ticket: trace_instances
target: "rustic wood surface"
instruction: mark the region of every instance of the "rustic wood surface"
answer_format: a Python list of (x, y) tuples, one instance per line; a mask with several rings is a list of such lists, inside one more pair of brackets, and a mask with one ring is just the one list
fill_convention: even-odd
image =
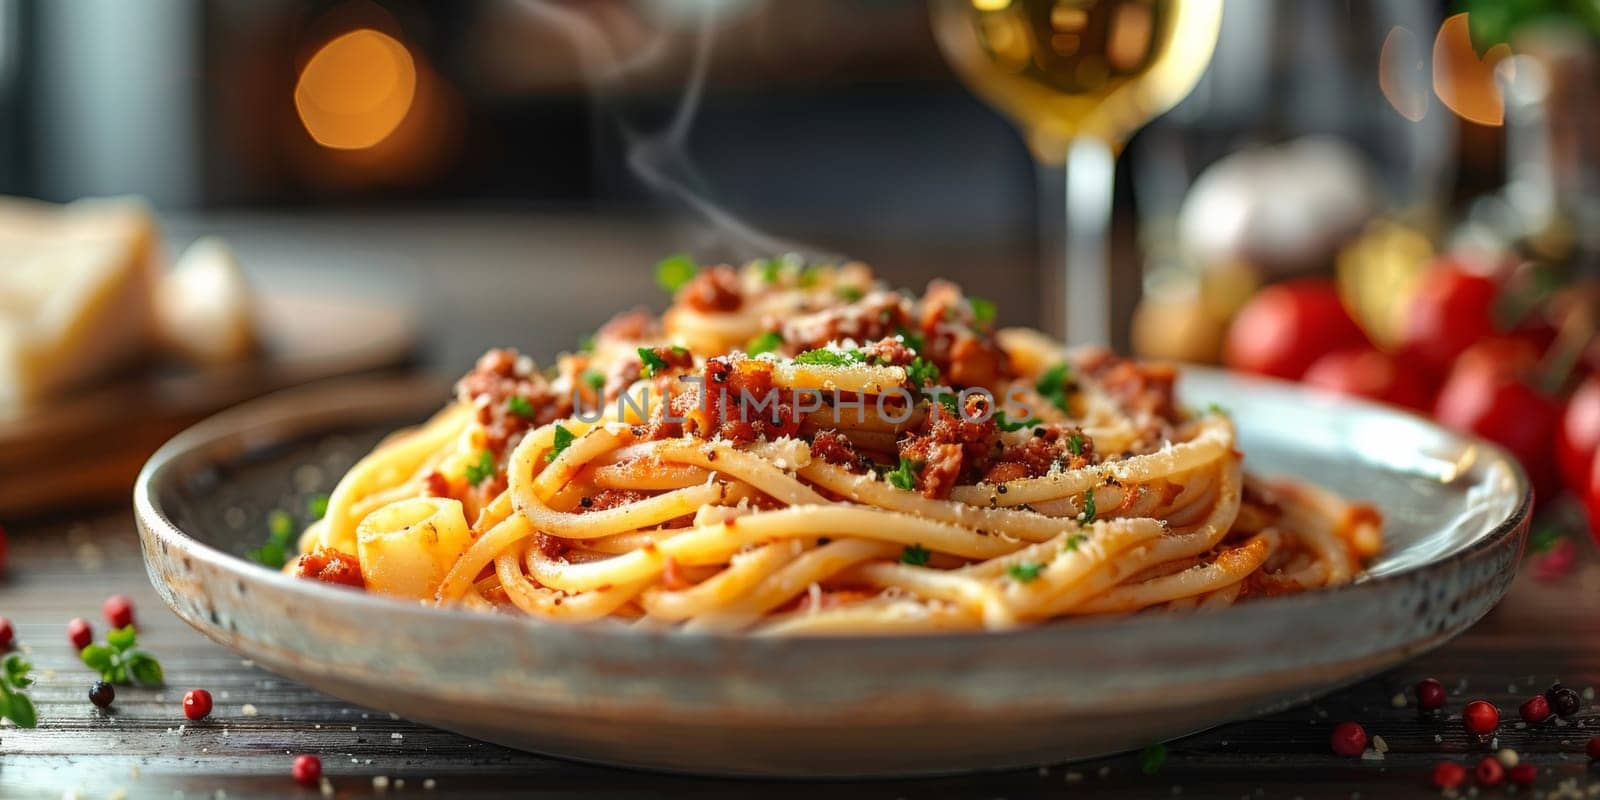
[[(1591, 696), (1574, 720), (1530, 730), (1515, 727), (1517, 703), (1558, 678), (1581, 691), (1600, 679), (1600, 626), (1593, 620), (1600, 596), (1600, 561), (1583, 541), (1576, 570), (1543, 580), (1527, 565), (1509, 597), (1472, 631), (1432, 654), (1314, 704), (1172, 742), (1164, 769), (1154, 776), (1142, 773), (1136, 755), (1044, 769), (936, 780), (810, 784), (714, 781), (585, 766), (484, 744), (344, 703), (268, 673), (195, 633), (163, 607), (145, 577), (130, 512), (115, 508), (13, 525), (9, 531), (9, 564), (0, 583), (0, 613), (11, 618), (40, 680), (33, 692), (41, 722), (36, 730), (0, 729), (0, 797), (109, 797), (122, 790), (132, 797), (274, 796), (299, 792), (288, 775), (294, 754), (318, 753), (339, 796), (374, 795), (386, 779), (388, 795), (427, 795), (430, 778), (437, 796), (487, 797), (525, 790), (542, 796), (688, 794), (867, 797), (1018, 797), (1039, 795), (1227, 797), (1405, 797), (1428, 791), (1432, 765), (1446, 759), (1470, 765), (1490, 749), (1466, 735), (1457, 716), (1466, 700), (1483, 697), (1501, 706), (1504, 722), (1498, 744), (1540, 766), (1538, 789), (1553, 793), (1566, 781), (1578, 793), (1600, 784), (1583, 751), (1591, 731), (1600, 735), (1600, 708)], [(112, 711), (102, 712), (85, 699), (94, 676), (78, 662), (63, 629), (67, 619), (84, 615), (102, 635), (101, 600), (116, 591), (135, 600), (141, 644), (163, 660), (166, 689), (120, 688)], [(1383, 758), (1344, 759), (1330, 753), (1327, 736), (1336, 721), (1357, 719), (1389, 746)], [(1434, 675), (1450, 689), (1449, 716), (1421, 717), (1409, 700), (1409, 686)], [(186, 723), (179, 702), (185, 689), (208, 688), (217, 702), (210, 719)], [(1405, 693), (1408, 706), (1396, 707), (1395, 696)]]

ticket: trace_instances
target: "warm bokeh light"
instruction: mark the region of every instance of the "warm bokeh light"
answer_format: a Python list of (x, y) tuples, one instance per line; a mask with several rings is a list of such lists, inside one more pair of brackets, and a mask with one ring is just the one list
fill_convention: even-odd
[(341, 35), (325, 44), (309, 59), (301, 73), (294, 92), (295, 105), (303, 125), (314, 140), (327, 148), (354, 150), (373, 147), (394, 132), (411, 108), (416, 93), (417, 71), (407, 48), (394, 38), (373, 29), (361, 29)]
[(1459, 13), (1446, 19), (1441, 26), (1434, 43), (1432, 63), (1434, 92), (1445, 106), (1464, 119), (1483, 125), (1500, 126), (1504, 117), (1504, 103), (1495, 75), (1495, 68), (1512, 53), (1506, 44), (1495, 44), (1480, 58), (1472, 45), (1467, 13)]

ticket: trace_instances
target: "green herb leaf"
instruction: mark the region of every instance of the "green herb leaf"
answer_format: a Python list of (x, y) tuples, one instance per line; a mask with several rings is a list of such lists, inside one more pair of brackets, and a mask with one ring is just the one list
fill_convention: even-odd
[(653, 377), (659, 370), (667, 369), (668, 363), (651, 347), (639, 347), (636, 351), (642, 363), (641, 376), (647, 378)]
[(292, 516), (287, 512), (280, 509), (275, 509), (268, 513), (268, 528), (271, 539), (275, 541), (288, 541), (293, 538), (295, 524)]
[(1558, 528), (1553, 526), (1546, 526), (1534, 530), (1529, 537), (1526, 550), (1530, 554), (1536, 554), (1546, 552), (1552, 548), (1564, 537), (1564, 533)]
[(469, 485), (476, 486), (495, 475), (496, 467), (494, 456), (491, 450), (485, 449), (479, 452), (478, 461), (466, 465), (465, 477)]
[(1069, 536), (1063, 547), (1064, 551), (1071, 552), (1077, 551), (1080, 546), (1088, 540), (1088, 536), (1080, 533)]
[(127, 654), (124, 663), (128, 677), (136, 685), (143, 687), (161, 686), (164, 682), (164, 672), (158, 661), (151, 655), (143, 651), (136, 650)]
[(925, 566), (930, 559), (931, 553), (928, 549), (918, 544), (914, 544), (904, 548), (900, 558), (900, 562), (910, 565), (917, 566)]
[(1093, 489), (1089, 489), (1084, 492), (1083, 510), (1078, 517), (1079, 521), (1085, 525), (1094, 521), (1097, 513)]
[(287, 553), (285, 548), (282, 544), (275, 542), (268, 542), (259, 547), (246, 553), (247, 558), (269, 568), (278, 569), (283, 567), (287, 559)]
[(311, 520), (314, 521), (322, 519), (326, 514), (329, 502), (329, 496), (326, 494), (316, 494), (307, 499), (307, 512)]
[(534, 410), (531, 404), (526, 398), (519, 395), (513, 395), (506, 400), (506, 408), (508, 412), (524, 418), (531, 419), (534, 415)]
[(1231, 417), (1231, 412), (1225, 407), (1216, 402), (1208, 403), (1207, 411), (1210, 415), (1226, 417)]
[(116, 651), (109, 646), (96, 643), (92, 643), (80, 651), (80, 658), (85, 665), (104, 676), (112, 669), (116, 662)]
[(777, 351), (784, 343), (782, 335), (774, 331), (767, 331), (751, 339), (746, 348), (747, 355), (754, 356)]
[(887, 473), (886, 477), (889, 483), (897, 488), (904, 490), (913, 490), (916, 486), (918, 474), (924, 465), (920, 462), (916, 462), (902, 457), (897, 468)]
[(583, 353), (589, 353), (594, 350), (596, 338), (594, 334), (589, 334), (584, 336), (580, 337), (577, 344), (578, 352)]
[(32, 664), (26, 661), (18, 654), (11, 654), (5, 659), (4, 664), (5, 675), (10, 684), (16, 687), (25, 687), (33, 683), (25, 674), (32, 669)]
[(845, 301), (852, 303), (858, 301), (865, 295), (861, 288), (854, 286), (845, 285), (837, 288), (836, 292), (839, 297)]
[(675, 292), (692, 280), (699, 271), (699, 266), (688, 254), (680, 253), (666, 257), (657, 263), (655, 269), (655, 279), (659, 286), (666, 291)]
[(19, 692), (12, 692), (7, 699), (7, 707), (3, 716), (12, 721), (18, 728), (33, 728), (37, 726), (38, 719), (36, 710), (30, 698), (26, 694)]
[(898, 329), (897, 334), (903, 344), (912, 351), (920, 353), (924, 345), (924, 338), (902, 327)]
[(1006, 572), (1008, 576), (1019, 583), (1027, 583), (1036, 580), (1040, 575), (1044, 567), (1042, 563), (1022, 562), (1008, 566)]
[(914, 386), (923, 387), (937, 384), (941, 378), (941, 373), (937, 366), (931, 362), (918, 356), (909, 364), (904, 367), (909, 382)]
[(777, 258), (769, 258), (761, 261), (761, 276), (764, 283), (770, 285), (774, 285), (778, 283), (781, 276), (781, 269), (784, 262)]
[(794, 357), (793, 361), (798, 364), (835, 367), (845, 367), (865, 363), (865, 356), (858, 350), (840, 350), (817, 349), (803, 352)]
[(972, 311), (973, 317), (978, 323), (992, 323), (997, 317), (997, 308), (993, 302), (979, 297), (969, 297), (968, 301)]
[(1008, 432), (1012, 432), (1039, 424), (1040, 420), (1036, 417), (1031, 417), (1025, 420), (1015, 422), (1008, 420), (1003, 409), (996, 412), (994, 416), (997, 426), (1002, 430)]
[(576, 439), (575, 435), (558, 423), (555, 427), (553, 444), (551, 449), (546, 454), (546, 460), (552, 462)]
[(801, 288), (812, 288), (818, 284), (820, 271), (817, 265), (802, 265), (797, 278), (797, 285)]
[(1061, 410), (1068, 411), (1068, 401), (1070, 393), (1076, 389), (1070, 365), (1064, 362), (1049, 368), (1040, 375), (1035, 386), (1037, 392)]
[(122, 628), (109, 630), (106, 635), (107, 644), (119, 652), (125, 651), (134, 646), (136, 642), (136, 630), (131, 624)]
[(597, 393), (602, 390), (605, 384), (605, 377), (603, 373), (596, 369), (591, 368), (584, 371), (581, 376), (582, 382)]
[(1078, 456), (1082, 454), (1084, 447), (1084, 439), (1082, 435), (1075, 431), (1069, 437), (1067, 443), (1067, 448), (1071, 455)]
[(1164, 765), (1167, 757), (1167, 750), (1163, 744), (1155, 744), (1145, 748), (1139, 755), (1140, 770), (1147, 775), (1154, 775), (1160, 772)]

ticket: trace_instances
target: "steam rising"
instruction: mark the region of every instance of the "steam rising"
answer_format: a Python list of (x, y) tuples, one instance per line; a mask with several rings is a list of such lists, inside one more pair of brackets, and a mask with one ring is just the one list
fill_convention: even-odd
[(772, 236), (744, 222), (710, 198), (710, 188), (703, 175), (693, 165), (686, 145), (700, 103), (715, 41), (715, 3), (706, 0), (690, 3), (696, 15), (694, 49), (689, 75), (668, 123), (652, 127), (627, 117), (621, 101), (629, 78), (658, 68), (669, 51), (670, 33), (658, 30), (644, 47), (635, 48), (630, 56), (624, 57), (603, 29), (585, 14), (546, 0), (521, 0), (523, 6), (536, 18), (562, 34), (572, 44), (586, 83), (599, 108), (616, 120), (626, 151), (626, 161), (632, 173), (658, 194), (676, 199), (702, 217), (735, 258), (743, 260), (793, 252), (811, 261), (837, 260), (837, 256)]

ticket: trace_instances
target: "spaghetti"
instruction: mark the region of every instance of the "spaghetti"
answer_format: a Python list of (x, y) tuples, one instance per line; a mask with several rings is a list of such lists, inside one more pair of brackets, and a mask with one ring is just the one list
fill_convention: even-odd
[(634, 625), (765, 634), (824, 634), (1010, 627), (1070, 616), (1225, 607), (1239, 600), (1349, 582), (1381, 545), (1378, 514), (1311, 487), (1263, 482), (1242, 473), (1233, 424), (1223, 411), (1189, 412), (1174, 402), (1173, 370), (1087, 349), (1065, 351), (1036, 332), (994, 329), (993, 306), (938, 280), (920, 298), (884, 289), (863, 265), (817, 266), (776, 260), (693, 271), (678, 262), (674, 303), (660, 318), (638, 310), (615, 318), (582, 351), (562, 355), (548, 372), (510, 350), (490, 351), (458, 385), (458, 398), (423, 426), (391, 436), (347, 473), (331, 496), (325, 517), (306, 530), (292, 572), (434, 604), (515, 612), (557, 621), (621, 620)]

